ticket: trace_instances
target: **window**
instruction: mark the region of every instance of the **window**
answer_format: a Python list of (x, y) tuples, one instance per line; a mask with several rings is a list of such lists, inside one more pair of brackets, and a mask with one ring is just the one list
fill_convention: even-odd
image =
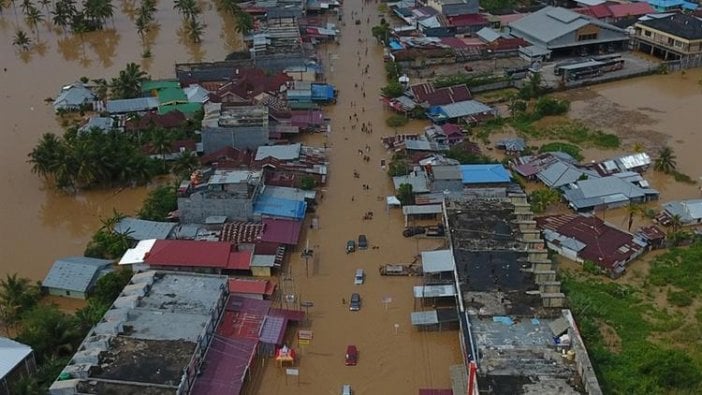
[(579, 35), (577, 39), (578, 41), (582, 41), (593, 40), (597, 39), (597, 33), (590, 33), (592, 34), (587, 34)]
[(645, 29), (644, 34), (646, 37), (651, 37), (652, 34), (651, 31), (646, 30)]

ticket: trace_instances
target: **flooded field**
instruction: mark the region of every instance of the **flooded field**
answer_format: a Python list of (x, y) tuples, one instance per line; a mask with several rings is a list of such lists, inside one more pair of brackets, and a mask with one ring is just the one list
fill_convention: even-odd
[(184, 40), (179, 31), (181, 20), (170, 2), (161, 2), (155, 17), (159, 25), (146, 39), (150, 44), (152, 58), (141, 59), (143, 48), (133, 21), (126, 15), (132, 15), (138, 1), (113, 1), (115, 8), (114, 22), (108, 21), (104, 31), (79, 35), (65, 34), (43, 22), (38, 25), (38, 33), (29, 33), (36, 46), (30, 52), (19, 54), (11, 44), (18, 27), (27, 32), (19, 2), (4, 11), (0, 18), (0, 116), (2, 120), (0, 152), (0, 182), (4, 187), (2, 202), (0, 206), (0, 275), (16, 272), (34, 280), (41, 280), (54, 259), (69, 255), (81, 255), (90, 236), (99, 225), (99, 217), (111, 215), (113, 208), (130, 215), (139, 207), (146, 193), (145, 187), (118, 191), (89, 191), (70, 196), (54, 192), (29, 170), (27, 155), (44, 132), (60, 132), (60, 124), (54, 115), (52, 106), (44, 100), (55, 97), (61, 85), (75, 81), (84, 76), (91, 78), (111, 78), (129, 62), (138, 63), (155, 78), (174, 76), (173, 66), (177, 62), (221, 60), (231, 51), (240, 47), (241, 43), (230, 18), (222, 19), (210, 3), (204, 3), (202, 18), (207, 25), (200, 45), (195, 46)]

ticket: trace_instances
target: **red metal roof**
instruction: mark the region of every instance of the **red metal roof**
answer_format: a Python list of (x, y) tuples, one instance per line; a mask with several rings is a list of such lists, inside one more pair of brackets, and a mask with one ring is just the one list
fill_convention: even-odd
[(125, 129), (129, 131), (145, 129), (155, 126), (159, 126), (165, 128), (173, 128), (182, 126), (187, 120), (185, 115), (182, 112), (175, 110), (162, 115), (157, 113), (150, 113), (144, 114), (140, 119), (131, 119), (125, 122)]
[(453, 391), (450, 389), (420, 389), (419, 391), (419, 395), (453, 395)]
[(205, 356), (205, 360), (201, 369), (202, 373), (198, 375), (191, 391), (192, 395), (236, 395), (241, 392), (245, 379), (246, 373), (255, 355), (257, 346), (257, 340), (242, 338), (231, 338), (215, 335)]
[(240, 270), (247, 270), (250, 268), (253, 252), (248, 250), (243, 251), (236, 251), (230, 253), (226, 267), (227, 269)]
[(260, 240), (264, 242), (270, 242), (291, 245), (297, 245), (302, 225), (302, 221), (297, 221), (285, 219), (264, 218), (262, 222), (264, 227)]
[(569, 215), (556, 215), (536, 218), (538, 226), (543, 228), (552, 230), (564, 236), (573, 238), (586, 245), (578, 254), (582, 259), (589, 260), (607, 269), (611, 269), (618, 262), (627, 261), (643, 247), (633, 242), (633, 235), (607, 225), (603, 220), (594, 216), (588, 216), (568, 214)]
[(465, 15), (460, 15), (447, 18), (451, 26), (472, 26), (476, 25), (489, 24), (488, 20), (483, 16), (479, 14), (463, 14)]
[(167, 266), (183, 266), (196, 267), (227, 268), (229, 264), (230, 255), (232, 248), (232, 244), (227, 242), (200, 241), (188, 240), (157, 240), (150, 251), (145, 257), (145, 262), (150, 265)]
[(418, 103), (423, 103), (425, 102), (431, 106), (436, 106), (449, 104), (462, 101), (470, 100), (472, 96), (469, 89), (466, 85), (458, 85), (435, 89), (432, 84), (426, 83), (425, 84), (415, 85), (410, 88), (415, 98)]
[(631, 3), (617, 4), (612, 4), (608, 6), (613, 18), (621, 18), (629, 16), (640, 16), (655, 12), (655, 11), (648, 2), (635, 2)]
[(241, 278), (229, 278), (228, 283), (229, 293), (264, 295), (266, 294), (267, 289), (269, 289), (269, 281), (267, 280), (239, 279)]
[(292, 110), (291, 113), (290, 124), (298, 127), (303, 129), (321, 125), (324, 123), (324, 113), (319, 110)]
[(249, 243), (254, 243), (259, 241), (263, 228), (263, 223), (247, 222), (236, 221), (238, 222), (225, 223), (220, 234), (220, 241), (228, 241), (236, 244)]

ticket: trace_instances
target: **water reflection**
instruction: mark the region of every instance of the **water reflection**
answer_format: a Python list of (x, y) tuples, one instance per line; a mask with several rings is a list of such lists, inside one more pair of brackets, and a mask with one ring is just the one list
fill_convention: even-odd
[(45, 186), (45, 199), (40, 207), (39, 214), (42, 225), (50, 228), (56, 230), (60, 229), (68, 231), (72, 237), (83, 237), (90, 234), (95, 231), (94, 226), (95, 221), (86, 221), (86, 217), (91, 213), (99, 212), (100, 208), (96, 201), (88, 199), (84, 196), (76, 195), (76, 196), (54, 191), (49, 186)]
[(107, 29), (100, 32), (94, 32), (87, 35), (86, 40), (97, 56), (100, 63), (103, 67), (111, 67), (113, 64), (113, 60), (116, 56), (116, 51), (120, 42), (121, 36), (113, 27), (112, 29)]

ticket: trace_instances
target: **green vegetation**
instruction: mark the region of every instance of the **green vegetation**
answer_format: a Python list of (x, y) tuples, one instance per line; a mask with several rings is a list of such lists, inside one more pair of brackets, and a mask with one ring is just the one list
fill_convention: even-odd
[[(65, 32), (68, 27), (73, 32), (78, 34), (91, 31), (102, 30), (106, 22), (114, 17), (114, 7), (111, 0), (84, 0), (79, 8), (75, 0), (57, 0), (53, 5), (51, 12), (53, 25), (60, 28)], [(30, 10), (35, 7), (30, 2), (26, 2), (32, 7), (26, 7), (25, 12), (27, 20)]]
[(392, 28), (385, 19), (386, 18), (381, 18), (380, 24), (372, 27), (371, 32), (373, 36), (380, 42), (386, 43), (390, 35)]
[(88, 297), (87, 305), (72, 315), (62, 312), (54, 305), (39, 304), (39, 286), (31, 284), (29, 280), (8, 274), (4, 280), (0, 280), (0, 311), (3, 321), (8, 326), (7, 316), (18, 317), (12, 324), (12, 332), (17, 333), (16, 340), (32, 347), (38, 366), (36, 373), (15, 383), (11, 389), (12, 394), (44, 394), (66, 364), (92, 326), (96, 324), (131, 278), (131, 271), (122, 269), (105, 275), (97, 281), (92, 295)]
[[(688, 248), (675, 248), (653, 260), (648, 275), (636, 275), (631, 286), (608, 281), (599, 281), (586, 274), (576, 276), (572, 273), (564, 277), (563, 284), (588, 349), (604, 393), (623, 394), (688, 394), (702, 392), (702, 308), (698, 307), (702, 299), (702, 243), (694, 243)], [(655, 294), (662, 294), (665, 298), (657, 298)]]
[(488, 73), (487, 74), (471, 75), (463, 73), (458, 73), (460, 74), (446, 75), (436, 78), (433, 82), (435, 88), (439, 88), (463, 84), (466, 84), (469, 88), (509, 80), (509, 78), (504, 76), (499, 76)]
[(540, 189), (533, 192), (529, 195), (529, 199), (532, 211), (537, 214), (545, 212), (551, 205), (557, 203), (560, 199), (560, 195), (558, 191), (554, 189)]
[(517, 97), (522, 100), (529, 100), (533, 98), (538, 98), (545, 92), (541, 84), (542, 80), (540, 73), (532, 73), (530, 77), (524, 85), (518, 92)]
[(127, 134), (115, 131), (103, 132), (99, 130), (92, 130), (80, 134), (76, 128), (71, 128), (61, 138), (51, 133), (45, 133), (29, 155), (29, 161), (32, 166), (32, 172), (54, 182), (56, 187), (63, 190), (71, 190), (101, 186), (123, 185), (134, 182), (142, 184), (150, 180), (154, 173), (153, 160), (142, 154), (136, 142)]
[(389, 83), (393, 82), (397, 82), (400, 76), (402, 71), (400, 65), (395, 62), (389, 61), (391, 62), (386, 62), (384, 66), (386, 74), (386, 78)]
[(403, 115), (395, 114), (393, 115), (392, 115), (386, 119), (386, 124), (387, 126), (392, 128), (396, 128), (404, 126), (409, 122), (409, 118)]
[(138, 213), (140, 219), (156, 221), (166, 221), (171, 212), (177, 209), (176, 185), (164, 185), (152, 190), (144, 201), (142, 207)]
[(130, 246), (131, 240), (128, 233), (126, 234), (115, 232), (115, 226), (126, 216), (115, 211), (112, 216), (101, 220), (101, 226), (96, 232), (87, 246), (84, 252), (84, 256), (102, 259), (116, 259), (122, 256)]
[(21, 51), (26, 52), (30, 50), (33, 43), (32, 39), (31, 39), (27, 33), (20, 29), (18, 29), (15, 34), (13, 40), (12, 45)]
[(497, 163), (494, 159), (486, 155), (481, 154), (470, 151), (468, 146), (465, 143), (452, 146), (449, 150), (445, 155), (448, 158), (456, 160), (460, 162), (460, 164), (482, 164)]
[(663, 146), (659, 151), (654, 163), (654, 169), (657, 171), (672, 175), (676, 181), (691, 184), (695, 184), (695, 181), (689, 176), (677, 170), (677, 158), (673, 150), (668, 146)]
[(564, 152), (570, 155), (575, 159), (579, 161), (583, 159), (583, 155), (581, 153), (581, 148), (576, 145), (571, 144), (562, 142), (553, 142), (542, 145), (539, 150), (540, 153), (549, 152)]
[(135, 98), (141, 96), (141, 86), (143, 82), (149, 79), (148, 74), (141, 70), (139, 65), (134, 63), (128, 63), (124, 69), (120, 71), (117, 77), (113, 78), (109, 86), (111, 93), (111, 97), (114, 99), (120, 99)]
[(485, 11), (489, 13), (493, 13), (499, 11), (506, 11), (513, 10), (518, 3), (516, 0), (482, 0), (480, 3), (480, 7)]
[(386, 97), (395, 98), (400, 96), (404, 93), (404, 89), (400, 83), (396, 80), (390, 80), (386, 86), (381, 89), (381, 94)]
[(311, 190), (315, 188), (317, 183), (314, 177), (307, 175), (304, 176), (300, 178), (299, 188), (303, 190)]
[(388, 164), (388, 175), (392, 177), (408, 175), (410, 173), (411, 169), (410, 163), (407, 157), (402, 153), (395, 153), (392, 158)]
[(414, 199), (413, 188), (411, 184), (402, 183), (404, 184), (400, 184), (397, 194), (397, 198), (403, 206), (408, 205), (414, 204)]

